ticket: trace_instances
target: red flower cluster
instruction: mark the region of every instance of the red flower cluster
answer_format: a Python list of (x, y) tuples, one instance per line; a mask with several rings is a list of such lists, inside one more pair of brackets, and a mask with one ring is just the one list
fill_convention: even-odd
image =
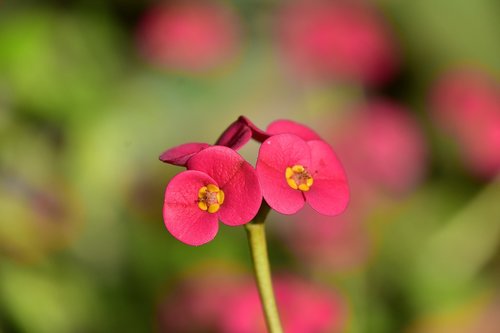
[[(189, 245), (200, 245), (208, 242), (214, 238), (218, 229), (218, 219), (226, 225), (237, 226), (250, 222), (258, 213), (263, 197), (271, 208), (282, 214), (293, 214), (300, 210), (306, 202), (319, 213), (331, 216), (339, 214), (345, 210), (349, 199), (349, 191), (346, 177), (343, 167), (330, 146), (312, 130), (305, 126), (291, 121), (281, 120), (273, 123), (264, 131), (258, 128), (245, 117), (240, 117), (237, 121), (230, 125), (213, 146), (205, 143), (187, 143), (165, 151), (160, 157), (161, 161), (180, 166), (184, 166), (188, 169), (173, 178), (166, 189), (163, 214), (166, 227), (174, 237)], [(256, 169), (235, 152), (252, 138), (261, 143)]]

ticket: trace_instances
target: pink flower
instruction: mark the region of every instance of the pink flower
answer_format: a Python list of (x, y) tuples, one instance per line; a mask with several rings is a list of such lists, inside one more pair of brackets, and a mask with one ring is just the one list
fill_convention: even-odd
[(432, 92), (432, 106), (435, 117), (441, 127), (449, 132), (456, 140), (462, 151), (463, 158), (468, 167), (475, 173), (486, 178), (495, 176), (500, 170), (500, 112), (500, 93), (499, 84), (485, 74), (477, 71), (463, 70), (448, 73), (437, 83)]
[(444, 74), (438, 81), (433, 88), (431, 97), (434, 115), (442, 127), (454, 134), (459, 134), (469, 130), (474, 125), (483, 121), (484, 117), (489, 117), (497, 114), (500, 106), (500, 92), (498, 84), (485, 74), (478, 71), (464, 69), (449, 72)]
[(172, 5), (164, 5), (152, 8), (144, 16), (139, 24), (137, 36), (140, 51), (149, 61), (162, 67), (196, 72), (209, 70), (219, 66), (233, 57), (239, 47), (239, 29), (236, 16), (229, 9), (216, 4), (192, 2)]
[(166, 333), (179, 332), (221, 332), (223, 318), (228, 315), (228, 302), (241, 292), (243, 286), (253, 283), (251, 276), (244, 275), (236, 272), (234, 268), (228, 267), (217, 262), (211, 262), (200, 268), (191, 269), (191, 274), (187, 275), (184, 274), (181, 282), (170, 288), (171, 292), (168, 296), (163, 298), (158, 305), (158, 332)]
[[(230, 125), (221, 135), (216, 142), (215, 145), (226, 146), (236, 151), (243, 147), (252, 137), (258, 141), (261, 142), (268, 138), (269, 135), (255, 126), (250, 120), (243, 116), (240, 116), (237, 120)], [(193, 142), (180, 145), (169, 149), (162, 153), (159, 158), (163, 162), (180, 166), (186, 166), (190, 158), (199, 152), (211, 146), (210, 144), (204, 143)]]
[(189, 245), (201, 245), (208, 242), (214, 238), (218, 230), (218, 219), (227, 225), (235, 226), (247, 223), (255, 216), (263, 199), (255, 171), (251, 165), (232, 149), (220, 146), (214, 146), (205, 149), (190, 157), (187, 163), (188, 170), (176, 175), (170, 182), (166, 190), (163, 214), (166, 227), (175, 238)]
[[(193, 275), (184, 276), (182, 282), (175, 286), (171, 294), (161, 300), (158, 307), (158, 332), (184, 332), (263, 333), (267, 332), (257, 289), (251, 276), (243, 275), (236, 272), (232, 269), (224, 268), (216, 263), (210, 262), (210, 266), (200, 270), (196, 270)], [(348, 314), (348, 307), (343, 297), (334, 291), (294, 277), (282, 275), (273, 280), (284, 331), (288, 333), (332, 332), (341, 332), (345, 327)]]
[(313, 271), (320, 271), (348, 272), (358, 269), (370, 259), (372, 245), (369, 234), (363, 219), (365, 212), (363, 212), (364, 207), (357, 202), (354, 188), (353, 191), (349, 210), (339, 216), (332, 217), (319, 214), (311, 208), (307, 207), (291, 217), (287, 224), (275, 224), (276, 230), (283, 238), (294, 255), (304, 264), (308, 267), (313, 267)]
[(278, 40), (282, 49), (283, 56), (293, 65), (295, 70), (306, 76), (323, 79), (333, 79), (337, 78), (360, 81), (364, 83), (374, 84), (383, 83), (392, 77), (398, 66), (398, 59), (396, 47), (392, 36), (382, 17), (374, 10), (366, 5), (349, 2), (331, 2), (307, 0), (309, 1), (296, 1), (286, 6), (281, 14), (278, 29)]
[(294, 134), (307, 141), (314, 140), (322, 140), (322, 138), (314, 131), (308, 127), (304, 125), (294, 121), (290, 120), (276, 120), (270, 124), (267, 128), (267, 132), (269, 135), (282, 134)]
[(236, 150), (244, 145), (252, 138), (259, 142), (262, 142), (270, 136), (268, 134), (260, 129), (244, 116), (240, 116), (237, 120), (230, 125), (221, 135), (217, 140), (216, 144), (230, 147)]
[(211, 146), (205, 143), (187, 143), (169, 149), (162, 153), (159, 158), (163, 162), (180, 166), (186, 166), (190, 158), (199, 152)]
[[(258, 142), (262, 143), (272, 135), (277, 134), (294, 134), (307, 141), (310, 140), (321, 140), (321, 137), (311, 129), (304, 125), (290, 120), (277, 120), (273, 122), (268, 126), (266, 131), (261, 130), (247, 118), (244, 116), (240, 116), (237, 120), (230, 125), (221, 135), (217, 140), (216, 145), (221, 145), (231, 147), (232, 149), (237, 150), (246, 144), (252, 138)], [(193, 151), (197, 150), (200, 144), (198, 143), (186, 144), (190, 148), (187, 149), (182, 146), (174, 148), (176, 151), (179, 147), (179, 153), (174, 153), (173, 155), (185, 155), (187, 150)], [(171, 155), (171, 149), (160, 156), (160, 160), (164, 161), (163, 156)]]
[(341, 124), (333, 139), (338, 153), (344, 164), (351, 179), (359, 179), (374, 189), (398, 195), (410, 192), (423, 178), (426, 169), (427, 151), (424, 136), (416, 120), (406, 108), (394, 102), (386, 100), (375, 100), (361, 106), (347, 117)]
[[(275, 279), (274, 287), (284, 331), (290, 333), (331, 332), (331, 333), (340, 332), (344, 328), (346, 313), (346, 306), (341, 298), (329, 290), (309, 284), (296, 278), (282, 276)], [(231, 309), (231, 315), (222, 316), (223, 323), (222, 332), (227, 333), (262, 333), (267, 331), (265, 326), (262, 309), (257, 290), (253, 284), (248, 284), (228, 301), (227, 307)]]
[[(349, 199), (349, 193), (347, 181), (343, 168), (330, 146), (324, 141), (310, 135), (314, 132), (306, 127), (295, 123), (294, 127), (303, 138), (293, 134), (281, 134), (273, 135), (263, 142), (260, 148), (256, 168), (259, 178), (264, 198), (271, 208), (283, 214), (293, 214), (300, 210), (306, 201), (318, 212), (327, 215), (336, 215), (345, 210)], [(282, 125), (286, 126), (293, 123), (286, 120), (270, 126), (271, 131)], [(304, 138), (313, 138), (305, 142)]]

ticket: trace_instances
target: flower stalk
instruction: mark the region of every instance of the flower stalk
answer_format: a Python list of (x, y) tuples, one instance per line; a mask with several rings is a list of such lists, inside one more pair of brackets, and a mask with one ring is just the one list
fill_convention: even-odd
[(264, 313), (268, 330), (271, 333), (283, 333), (272, 284), (270, 267), (267, 250), (265, 231), (265, 220), (270, 208), (264, 201), (256, 217), (249, 223), (245, 224), (245, 228), (247, 232), (251, 253), (255, 276)]

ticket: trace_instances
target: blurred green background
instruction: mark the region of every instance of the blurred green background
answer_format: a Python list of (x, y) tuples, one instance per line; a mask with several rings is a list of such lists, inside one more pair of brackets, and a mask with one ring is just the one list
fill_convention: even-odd
[[(176, 327), (162, 319), (169, 310), (160, 305), (183, 303), (179, 287), (188, 279), (204, 285), (204, 276), (214, 273), (251, 275), (251, 263), (243, 228), (222, 226), (215, 240), (201, 247), (189, 247), (172, 238), (162, 223), (163, 194), (168, 180), (182, 169), (161, 163), (157, 157), (166, 149), (185, 142), (214, 142), (229, 124), (242, 114), (264, 129), (273, 120), (284, 118), (302, 122), (317, 130), (338, 152), (352, 184), (352, 202), (345, 216), (315, 223), (312, 216), (287, 217), (272, 213), (268, 221), (271, 262), (275, 273), (296, 276), (312, 285), (321, 285), (342, 298), (346, 308), (340, 327), (325, 332), (431, 332), (476, 333), (500, 332), (500, 178), (500, 92), (500, 2), (491, 0), (351, 1), (313, 1), (305, 2), (236, 0), (192, 2), (112, 0), (106, 1), (0, 1), (0, 332), (220, 332), (218, 325)], [(240, 152), (254, 164), (258, 146), (252, 143)], [(185, 316), (199, 323), (199, 316), (186, 309)], [(467, 73), (454, 80), (454, 73)]]

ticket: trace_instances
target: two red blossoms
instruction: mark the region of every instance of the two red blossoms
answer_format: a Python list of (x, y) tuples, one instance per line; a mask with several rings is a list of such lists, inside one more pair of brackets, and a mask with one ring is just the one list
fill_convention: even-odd
[[(160, 156), (160, 161), (188, 168), (171, 179), (166, 189), (163, 211), (164, 222), (170, 233), (180, 241), (190, 245), (202, 245), (212, 240), (218, 232), (218, 221), (230, 226), (236, 226), (248, 223), (256, 216), (261, 206), (263, 198), (271, 208), (282, 214), (293, 214), (300, 210), (306, 202), (319, 213), (332, 216), (342, 213), (349, 202), (349, 190), (345, 171), (331, 147), (316, 133), (308, 127), (292, 121), (280, 120), (271, 123), (265, 131), (258, 128), (246, 118), (242, 116), (226, 129), (214, 145), (203, 143), (188, 143), (169, 149)], [(261, 143), (255, 168), (236, 152), (252, 138)]]

